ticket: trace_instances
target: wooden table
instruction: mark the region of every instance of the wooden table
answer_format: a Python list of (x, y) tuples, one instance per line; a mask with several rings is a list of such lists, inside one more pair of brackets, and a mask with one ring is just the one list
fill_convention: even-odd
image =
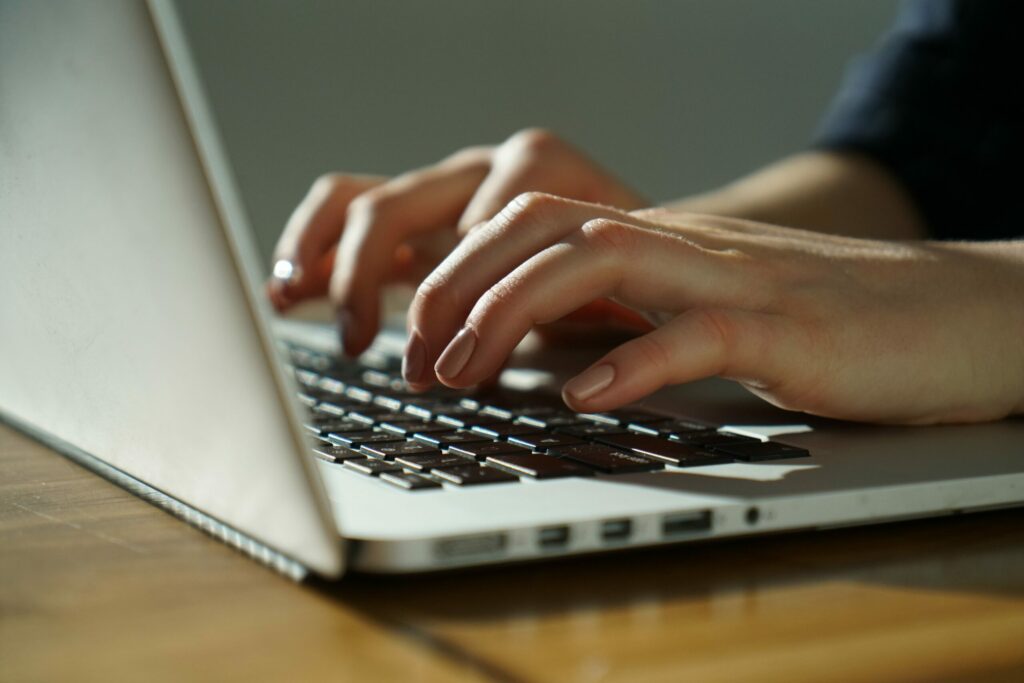
[(348, 577), (338, 584), (292, 583), (6, 427), (0, 430), (0, 681), (87, 680), (606, 681), (937, 681), (1024, 680), (1024, 509), (865, 528), (785, 535), (416, 578)]

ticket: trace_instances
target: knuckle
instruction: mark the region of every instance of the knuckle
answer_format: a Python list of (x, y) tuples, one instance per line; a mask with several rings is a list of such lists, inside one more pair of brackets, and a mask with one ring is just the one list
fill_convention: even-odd
[(472, 317), (477, 320), (489, 315), (511, 313), (517, 311), (517, 306), (515, 302), (518, 289), (516, 281), (510, 277), (506, 277), (488, 289), (481, 297), (474, 308)]
[(636, 239), (635, 231), (629, 226), (614, 220), (603, 218), (588, 220), (581, 227), (581, 232), (588, 243), (600, 250), (608, 250), (619, 253), (631, 251)]
[(520, 218), (534, 218), (549, 213), (556, 207), (562, 204), (562, 200), (554, 195), (541, 192), (526, 192), (517, 195), (507, 207), (509, 219)]
[(329, 172), (316, 178), (309, 191), (310, 196), (326, 200), (347, 196), (359, 190), (359, 183), (351, 176), (343, 173)]
[(448, 286), (447, 278), (435, 271), (421, 282), (410, 306), (410, 315), (416, 318), (423, 316), (427, 310), (454, 310), (458, 308), (459, 302), (454, 288)]
[(355, 215), (371, 221), (390, 210), (394, 204), (395, 198), (391, 195), (378, 189), (372, 189), (357, 196), (349, 203), (349, 211), (350, 215)]
[(477, 145), (460, 149), (452, 153), (441, 162), (442, 164), (460, 166), (464, 164), (471, 164), (478, 163), (483, 164), (488, 162), (493, 152), (493, 148), (485, 145)]
[(537, 127), (532, 127), (515, 132), (507, 141), (504, 146), (517, 152), (532, 155), (540, 155), (559, 148), (564, 145), (561, 139), (552, 132), (546, 129)]

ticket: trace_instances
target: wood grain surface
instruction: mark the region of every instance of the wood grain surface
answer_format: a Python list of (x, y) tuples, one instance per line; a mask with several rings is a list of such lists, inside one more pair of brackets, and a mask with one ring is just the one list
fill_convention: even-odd
[(430, 576), (387, 578), (352, 575), (335, 584), (315, 580), (296, 585), (3, 425), (0, 430), (0, 681), (183, 680), (360, 681), (1024, 681), (1024, 509), (860, 528), (774, 536)]

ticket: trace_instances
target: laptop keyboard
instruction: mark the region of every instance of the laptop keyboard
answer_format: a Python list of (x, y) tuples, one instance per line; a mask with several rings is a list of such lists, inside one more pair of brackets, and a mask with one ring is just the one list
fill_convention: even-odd
[(422, 393), (412, 393), (401, 380), (397, 359), (369, 352), (357, 362), (340, 362), (326, 354), (289, 344), (285, 346), (300, 390), (299, 398), (307, 410), (305, 427), (314, 437), (313, 453), (319, 458), (403, 490), (416, 491), (519, 482), (523, 480), (627, 474), (737, 462), (757, 462), (810, 456), (806, 449), (720, 430), (716, 425), (633, 409), (586, 415), (569, 411), (562, 405), (524, 393), (499, 393), (486, 397), (441, 387)]

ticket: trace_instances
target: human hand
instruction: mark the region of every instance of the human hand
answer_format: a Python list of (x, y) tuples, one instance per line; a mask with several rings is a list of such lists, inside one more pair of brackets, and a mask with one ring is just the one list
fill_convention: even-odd
[(1024, 411), (1024, 260), (1009, 259), (997, 249), (981, 244), (886, 242), (835, 236), (727, 218), (653, 210), (630, 213), (538, 193), (519, 195), (489, 223), (469, 235), (420, 286), (410, 309), (406, 380), (423, 388), (436, 378), (450, 387), (471, 386), (497, 369), (532, 326), (555, 319), (602, 296), (645, 313), (661, 324), (654, 330), (618, 346), (564, 386), (563, 397), (572, 410), (605, 411), (639, 399), (665, 385), (717, 375), (735, 380), (777, 406), (835, 418), (910, 424), (981, 421)]
[(275, 275), (268, 284), (268, 295), (280, 312), (303, 300), (328, 294), (338, 310), (344, 348), (349, 355), (357, 355), (369, 345), (379, 330), (381, 288), (394, 281), (418, 284), (473, 227), (490, 219), (515, 196), (533, 189), (628, 210), (646, 205), (642, 198), (573, 147), (548, 132), (532, 129), (519, 132), (499, 146), (463, 149), (432, 166), (390, 178), (330, 173), (317, 181), (291, 217), (275, 249)]

